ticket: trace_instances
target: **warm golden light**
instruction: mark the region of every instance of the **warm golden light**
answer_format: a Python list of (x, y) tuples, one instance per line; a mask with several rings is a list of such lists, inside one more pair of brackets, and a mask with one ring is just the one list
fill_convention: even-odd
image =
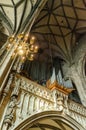
[(17, 38), (20, 39), (22, 39), (24, 36), (24, 32), (23, 32), (19, 34), (18, 34)]
[(23, 60), (25, 60), (25, 57), (22, 57)]
[(8, 48), (12, 47), (11, 46), (10, 42), (7, 47)]
[(31, 51), (35, 50), (34, 49), (34, 45), (31, 45), (30, 48)]
[(8, 38), (8, 42), (12, 43), (14, 39), (14, 35), (13, 35)]
[(34, 57), (34, 55), (32, 54), (29, 56)]
[(35, 46), (35, 50), (33, 51), (38, 52), (38, 46)]
[(30, 40), (30, 44), (34, 44), (35, 38), (33, 35)]
[(29, 54), (28, 56), (28, 60), (31, 60), (31, 62), (34, 58), (34, 54)]
[(31, 40), (35, 40), (35, 37), (33, 36), (32, 35)]
[(24, 53), (24, 51), (23, 50), (19, 50), (18, 53), (19, 55), (23, 55)]
[(20, 46), (19, 45), (18, 50), (22, 49), (22, 46)]
[(24, 40), (26, 43), (29, 37), (29, 34), (26, 34), (24, 38)]
[(13, 54), (13, 58), (17, 52), (18, 55), (20, 55), (21, 59), (21, 61), (25, 61), (26, 58), (28, 58), (28, 60), (33, 60), (34, 58), (35, 53), (39, 52), (38, 51), (38, 47), (39, 46), (35, 45), (35, 39), (37, 39), (33, 36), (30, 37), (29, 33), (25, 34), (23, 32), (19, 34), (18, 33), (17, 37), (13, 37), (15, 36), (13, 35), (10, 37), (8, 39), (9, 45), (8, 43), (7, 48), (8, 50), (11, 46), (12, 45), (16, 46), (15, 47), (15, 51), (16, 53)]
[(29, 33), (28, 32), (25, 36), (25, 37), (29, 37)]
[(23, 63), (24, 62), (26, 58), (23, 56), (22, 59)]
[(32, 40), (30, 40), (30, 44), (34, 44), (34, 41)]

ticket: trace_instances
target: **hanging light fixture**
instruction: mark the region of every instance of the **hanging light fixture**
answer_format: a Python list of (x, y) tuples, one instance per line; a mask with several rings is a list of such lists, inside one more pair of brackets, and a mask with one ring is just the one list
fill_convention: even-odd
[(38, 51), (38, 47), (39, 46), (35, 45), (36, 38), (33, 36), (28, 35), (30, 34), (26, 34), (24, 38), (24, 41), (26, 44), (27, 55), (26, 53), (27, 56), (26, 56), (28, 60), (34, 60), (34, 56)]
[[(12, 36), (9, 38), (8, 39), (9, 45), (8, 43), (8, 47), (9, 49), (12, 43), (16, 45), (17, 45), (17, 49), (15, 50), (18, 55), (20, 56), (22, 61), (23, 61), (27, 58), (29, 60), (34, 60), (34, 56), (38, 51), (38, 47), (39, 46), (35, 45), (36, 38), (34, 36), (30, 36), (28, 33), (24, 35), (24, 33), (19, 34), (14, 40), (14, 36)], [(19, 43), (16, 43), (17, 42)]]

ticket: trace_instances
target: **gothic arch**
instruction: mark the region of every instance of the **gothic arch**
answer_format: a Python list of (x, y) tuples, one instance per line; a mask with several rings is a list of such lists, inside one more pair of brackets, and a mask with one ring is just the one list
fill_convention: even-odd
[(15, 128), (14, 130), (36, 130), (40, 129), (41, 130), (45, 130), (45, 129), (47, 130), (47, 128), (51, 130), (85, 130), (84, 128), (73, 119), (69, 116), (67, 115), (63, 115), (62, 113), (55, 111), (47, 111), (39, 113), (38, 113), (34, 115), (32, 115), (32, 116), (28, 118)]

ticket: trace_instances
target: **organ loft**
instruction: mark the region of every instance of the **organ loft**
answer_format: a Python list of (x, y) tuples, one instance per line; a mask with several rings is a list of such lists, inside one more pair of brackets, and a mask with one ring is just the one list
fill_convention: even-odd
[(0, 0), (0, 130), (86, 130), (86, 1), (84, 0), (3, 0), (5, 1)]

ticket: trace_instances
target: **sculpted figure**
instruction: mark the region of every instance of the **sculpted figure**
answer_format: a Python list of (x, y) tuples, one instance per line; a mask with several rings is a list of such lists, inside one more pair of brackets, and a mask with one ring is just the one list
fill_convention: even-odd
[(8, 106), (6, 116), (8, 115), (12, 115), (14, 113), (14, 109), (16, 105), (16, 99), (14, 95), (13, 97), (12, 95), (11, 100)]

